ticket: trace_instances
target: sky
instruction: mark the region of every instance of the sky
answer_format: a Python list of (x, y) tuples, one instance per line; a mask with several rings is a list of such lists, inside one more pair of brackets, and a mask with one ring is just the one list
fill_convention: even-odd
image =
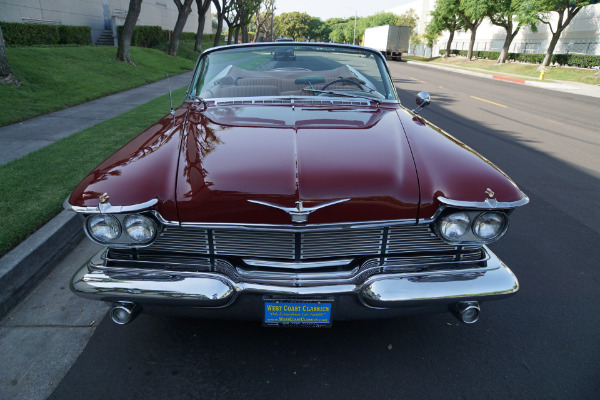
[(345, 18), (354, 17), (356, 11), (357, 17), (365, 17), (409, 2), (413, 0), (314, 0), (275, 0), (275, 16), (285, 12), (290, 12), (294, 11), (303, 12), (315, 17), (318, 17), (324, 20), (331, 18)]

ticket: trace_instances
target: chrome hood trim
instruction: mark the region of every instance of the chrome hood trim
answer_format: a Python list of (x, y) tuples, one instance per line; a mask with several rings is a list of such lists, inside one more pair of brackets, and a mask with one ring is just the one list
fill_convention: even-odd
[(517, 207), (523, 206), (529, 203), (529, 197), (522, 192), (521, 193), (523, 197), (519, 200), (511, 202), (499, 202), (494, 199), (486, 199), (480, 202), (472, 201), (464, 201), (454, 200), (443, 197), (438, 197), (438, 201), (443, 204), (449, 206), (460, 208), (479, 209), (511, 209)]
[(63, 208), (68, 211), (72, 211), (84, 214), (90, 214), (109, 213), (113, 214), (144, 211), (151, 208), (159, 202), (156, 198), (143, 203), (128, 205), (118, 206), (114, 206), (109, 203), (102, 203), (95, 207), (90, 207), (74, 206), (69, 203), (69, 198), (66, 198), (63, 204)]

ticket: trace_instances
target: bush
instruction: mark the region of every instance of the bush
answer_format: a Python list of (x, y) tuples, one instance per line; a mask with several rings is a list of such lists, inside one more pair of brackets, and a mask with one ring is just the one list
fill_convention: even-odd
[[(586, 68), (600, 67), (600, 56), (593, 55), (573, 54), (553, 54), (551, 61), (552, 64), (557, 64), (561, 66), (572, 66)], [(509, 53), (506, 60), (524, 62), (535, 64), (541, 64), (545, 58), (545, 54), (515, 53)], [(480, 58), (493, 59), (498, 59), (500, 52), (488, 51), (473, 51), (473, 56)], [(451, 54), (466, 56), (468, 52), (465, 50), (451, 50)]]
[[(167, 35), (167, 31), (163, 30), (160, 26), (145, 26), (141, 25), (139, 26), (135, 26), (134, 31), (131, 42), (132, 47), (133, 46), (145, 47), (149, 48), (153, 47), (162, 42), (166, 41), (168, 37)], [(119, 37), (122, 35), (123, 26), (118, 26), (117, 32)]]
[(59, 36), (59, 44), (65, 44), (88, 45), (91, 43), (91, 28), (88, 26), (58, 26)]
[(7, 46), (25, 46), (66, 44), (87, 45), (91, 43), (91, 28), (87, 26), (53, 25), (0, 22), (5, 42)]
[[(186, 40), (195, 41), (196, 39), (196, 33), (190, 32), (182, 32), (180, 36), (180, 40)], [(204, 40), (204, 35), (203, 38)]]

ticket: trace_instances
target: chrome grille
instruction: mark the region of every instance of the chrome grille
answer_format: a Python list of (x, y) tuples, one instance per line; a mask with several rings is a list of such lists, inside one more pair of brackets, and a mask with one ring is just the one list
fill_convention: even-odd
[(466, 246), (461, 248), (444, 243), (427, 225), (411, 225), (407, 226), (345, 229), (322, 231), (293, 232), (264, 230), (222, 229), (206, 229), (171, 227), (165, 227), (153, 244), (139, 251), (194, 254), (199, 255), (210, 255), (212, 246), (212, 254), (216, 256), (231, 256), (295, 261), (375, 255), (414, 254), (419, 258), (424, 253), (454, 252), (458, 250), (477, 250), (478, 246)]
[(386, 249), (386, 253), (394, 253), (417, 252), (436, 250), (437, 251), (452, 251), (457, 247), (442, 242), (436, 234), (432, 232), (429, 226), (423, 225), (419, 226), (407, 226), (393, 227), (389, 228), (387, 245)]
[(214, 255), (231, 256), (246, 256), (270, 258), (291, 259), (295, 259), (295, 234), (290, 232), (256, 231), (230, 230), (213, 230), (214, 250)]
[(363, 255), (376, 254), (380, 254), (384, 234), (384, 230), (380, 228), (376, 229), (367, 229), (347, 230), (331, 232), (309, 232), (301, 234), (301, 259), (354, 256)]
[(179, 252), (210, 255), (209, 238), (208, 230), (198, 229), (191, 229), (175, 227), (165, 227), (159, 234), (156, 240), (146, 249), (150, 249), (154, 251), (175, 252)]

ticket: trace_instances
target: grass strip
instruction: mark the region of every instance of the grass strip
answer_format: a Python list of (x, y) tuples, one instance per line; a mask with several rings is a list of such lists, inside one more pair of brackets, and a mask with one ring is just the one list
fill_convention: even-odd
[(167, 74), (174, 75), (193, 69), (195, 60), (182, 57), (171, 57), (158, 50), (136, 47), (131, 47), (131, 54), (136, 66), (115, 60), (116, 48), (105, 46), (64, 46), (62, 47), (23, 47), (7, 48), (8, 59), (13, 73), (23, 82), (18, 89), (8, 85), (0, 85), (0, 126), (24, 120), (79, 104), (111, 94), (136, 87), (165, 78)]
[[(169, 112), (169, 98), (167, 94), (135, 108), (125, 113), (84, 130), (0, 167), (0, 209), (2, 213), (0, 220), (0, 257), (5, 254), (61, 211), (63, 201), (86, 175), (101, 162), (160, 118)], [(174, 104), (178, 104), (184, 99), (185, 87), (173, 92)]]
[[(539, 66), (540, 65), (514, 62), (502, 64), (496, 64), (495, 60), (487, 60), (481, 59), (469, 61), (464, 57), (451, 57), (446, 59), (441, 57), (427, 58), (416, 56), (405, 56), (404, 59), (435, 64), (450, 67), (475, 70), (481, 72), (492, 74), (510, 74), (523, 76), (534, 80), (538, 80), (540, 75)], [(560, 67), (559, 66), (546, 68), (545, 80), (557, 80), (579, 82), (594, 85), (600, 84), (600, 77), (597, 70), (592, 69), (569, 67)]]

